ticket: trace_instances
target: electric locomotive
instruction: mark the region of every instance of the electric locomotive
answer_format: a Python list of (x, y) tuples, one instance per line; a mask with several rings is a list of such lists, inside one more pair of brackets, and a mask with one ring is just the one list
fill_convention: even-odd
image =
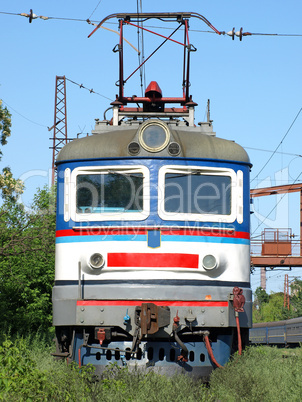
[[(216, 137), (210, 118), (195, 126), (194, 113), (196, 105), (189, 94), (189, 57), (193, 47), (188, 45), (188, 20), (190, 13), (156, 14), (156, 18), (168, 18), (176, 20), (184, 29), (185, 51), (183, 96), (178, 98), (165, 98), (158, 83), (152, 80), (142, 97), (124, 97), (123, 58), (123, 26), (143, 15), (129, 14), (114, 15), (120, 20), (119, 60), (120, 65), (119, 94), (112, 104), (113, 116), (111, 120), (97, 120), (91, 136), (74, 140), (66, 145), (60, 152), (57, 159), (57, 192), (56, 269), (53, 293), (53, 322), (56, 329), (57, 356), (77, 361), (81, 365), (92, 363), (100, 373), (110, 362), (151, 369), (164, 373), (184, 372), (199, 377), (207, 376), (216, 365), (224, 365), (235, 350), (248, 342), (248, 331), (251, 325), (249, 181), (250, 161), (244, 149), (234, 142)], [(145, 19), (154, 18), (155, 14), (143, 14)]]

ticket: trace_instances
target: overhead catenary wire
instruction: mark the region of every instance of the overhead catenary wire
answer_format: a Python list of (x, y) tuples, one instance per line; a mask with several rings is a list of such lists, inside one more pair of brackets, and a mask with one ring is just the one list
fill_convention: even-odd
[[(143, 62), (144, 63), (145, 58), (145, 54), (144, 37), (144, 31), (145, 30), (141, 29), (142, 47), (142, 64)], [(144, 90), (146, 89), (146, 74), (145, 65), (143, 64), (143, 80)], [(140, 5), (142, 11), (142, 0), (140, 0)], [(143, 24), (142, 22), (142, 26), (143, 28)]]
[[(30, 119), (19, 112), (11, 106), (1, 98), (2, 102), (8, 107), (23, 118), (28, 121), (36, 125), (43, 127), (48, 128), (48, 126), (41, 124)], [(101, 94), (93, 90), (86, 87), (82, 84), (79, 84), (72, 80), (66, 77), (65, 78), (66, 80), (80, 87), (81, 88), (88, 90), (91, 93), (93, 93), (106, 99), (110, 101), (112, 101), (114, 100)]]
[[(88, 22), (98, 7), (102, 0), (99, 1), (99, 2), (88, 19), (78, 18), (63, 17), (47, 16), (35, 16), (34, 19), (51, 20), (73, 21), (76, 22)], [(248, 36), (260, 36), (283, 37), (302, 37), (302, 34), (296, 33), (260, 33), (248, 32)], [(0, 14), (7, 15), (18, 16), (29, 17), (29, 14), (25, 13), (15, 13), (3, 11), (0, 11)], [(206, 30), (202, 30), (190, 29), (191, 32), (216, 34), (216, 32)], [(145, 27), (151, 28), (155, 28), (172, 30), (172, 28), (159, 26), (145, 25)], [(221, 34), (225, 35), (230, 33), (222, 31)], [(117, 24), (114, 22), (106, 22), (106, 24)], [(95, 20), (94, 21), (90, 21), (95, 23), (100, 22)]]
[[(87, 22), (87, 20), (86, 19), (78, 18), (59, 17), (45, 16), (38, 16), (34, 14), (32, 15), (34, 15), (33, 19), (35, 19), (50, 20), (48, 19), (57, 20), (74, 21), (81, 22)], [(0, 11), (0, 14), (9, 15), (26, 17), (29, 18), (30, 16), (30, 14), (26, 13), (15, 13)], [(95, 22), (97, 22), (96, 20)]]
[(250, 35), (257, 36), (278, 36), (283, 37), (281, 36), (286, 37), (302, 37), (302, 34), (293, 34), (277, 33), (250, 33)]
[(88, 90), (91, 93), (93, 93), (106, 99), (110, 101), (112, 101), (114, 100), (101, 94), (97, 92), (92, 89), (90, 89), (86, 87), (82, 84), (80, 84), (66, 77), (65, 78), (66, 80), (80, 87), (81, 88)]
[[(288, 193), (284, 193), (280, 198), (273, 208), (271, 210), (261, 221), (256, 228), (252, 233), (251, 235), (253, 235), (258, 229), (265, 221), (270, 215), (277, 207), (280, 203), (282, 200)], [(302, 174), (302, 172), (301, 171), (289, 188), (289, 191), (291, 187), (298, 182), (299, 179)]]
[(102, 0), (99, 0), (98, 4), (97, 5), (92, 12), (88, 18), (90, 21), (90, 19), (95, 12), (99, 6)]
[(251, 181), (251, 183), (255, 180), (268, 164), (277, 151), (279, 147), (280, 147), (284, 140), (286, 138), (290, 131), (293, 126), (298, 118), (302, 110), (302, 107), (301, 107), (294, 119), (290, 126), (281, 140), (278, 145), (275, 149), (272, 154), (268, 159), (266, 162), (257, 174)]
[(130, 74), (124, 81), (125, 84), (132, 76), (133, 76), (135, 72), (139, 69), (162, 47), (174, 34), (179, 29), (181, 25), (179, 25), (160, 45), (145, 59), (143, 63)]
[[(243, 148), (246, 149), (257, 151), (272, 153), (274, 152), (273, 150), (269, 150), (258, 148), (251, 147), (247, 147), (243, 145)], [(276, 154), (280, 154), (285, 155), (298, 157), (302, 158), (302, 155), (300, 154), (298, 154), (286, 152), (275, 151)]]
[[(144, 30), (139, 28), (143, 28), (143, 21), (139, 20), (141, 19), (139, 17), (138, 21), (137, 36), (139, 53), (138, 51), (138, 62), (141, 67), (140, 70), (140, 76), (141, 94), (142, 98), (144, 95), (144, 91), (146, 87), (145, 78), (145, 64), (143, 64), (145, 58), (144, 57)], [(137, 12), (138, 14), (142, 13), (142, 0), (137, 0)]]
[(26, 120), (34, 124), (42, 127), (46, 127), (47, 129), (47, 126), (36, 122), (28, 118), (22, 114), (12, 107), (1, 98), (2, 102), (12, 110)]

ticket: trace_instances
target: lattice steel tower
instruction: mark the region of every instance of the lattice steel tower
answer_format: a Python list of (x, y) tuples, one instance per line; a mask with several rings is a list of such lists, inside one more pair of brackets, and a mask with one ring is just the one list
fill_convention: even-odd
[(66, 81), (65, 76), (56, 76), (56, 82), (55, 103), (54, 120), (54, 124), (49, 130), (53, 129), (53, 137), (51, 138), (53, 141), (53, 145), (51, 148), (53, 149), (52, 168), (52, 186), (55, 182), (55, 161), (58, 154), (60, 150), (67, 142), (67, 120), (66, 97)]

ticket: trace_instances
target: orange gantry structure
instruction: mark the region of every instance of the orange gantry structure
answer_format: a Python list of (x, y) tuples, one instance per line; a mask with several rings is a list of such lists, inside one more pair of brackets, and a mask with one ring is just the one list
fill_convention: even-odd
[(280, 194), (296, 192), (300, 192), (300, 235), (299, 240), (295, 240), (295, 235), (293, 235), (291, 229), (265, 229), (261, 235), (261, 240), (251, 240), (251, 266), (264, 268), (268, 267), (272, 268), (279, 267), (302, 267), (302, 183), (269, 187), (265, 188), (253, 189), (250, 192), (252, 198)]

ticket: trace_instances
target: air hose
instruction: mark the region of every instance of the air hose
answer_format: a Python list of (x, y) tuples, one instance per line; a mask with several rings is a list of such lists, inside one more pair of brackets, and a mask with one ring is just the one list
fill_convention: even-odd
[(240, 356), (242, 353), (242, 344), (241, 333), (240, 329), (239, 316), (238, 312), (235, 312), (236, 322), (237, 329), (238, 343), (238, 352)]
[(214, 356), (213, 352), (209, 339), (208, 335), (204, 335), (204, 340), (207, 351), (210, 357), (210, 358), (214, 364), (218, 367), (222, 368), (223, 366), (220, 365), (216, 360)]
[(175, 340), (177, 343), (181, 348), (181, 354), (178, 358), (177, 360), (179, 361), (188, 362), (188, 350), (184, 343), (181, 340), (178, 335), (176, 331), (174, 328), (173, 333)]

